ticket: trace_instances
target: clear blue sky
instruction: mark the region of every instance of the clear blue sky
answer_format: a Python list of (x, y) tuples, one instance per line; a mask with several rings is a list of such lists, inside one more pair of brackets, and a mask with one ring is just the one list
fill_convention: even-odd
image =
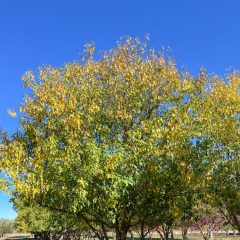
[[(59, 66), (66, 62), (79, 59), (84, 43), (94, 41), (98, 49), (103, 50), (113, 47), (118, 39), (122, 36), (130, 35), (143, 37), (146, 33), (150, 33), (150, 45), (160, 50), (163, 45), (171, 48), (174, 57), (179, 65), (186, 65), (194, 74), (202, 66), (206, 67), (208, 71), (223, 74), (228, 67), (240, 68), (240, 0), (181, 0), (100, 0), (34, 0), (1, 0), (0, 5), (0, 81), (1, 85), (0, 100), (0, 126), (12, 133), (17, 127), (18, 123), (7, 116), (6, 112), (8, 108), (16, 108), (21, 101), (24, 93), (22, 86), (21, 77), (24, 72), (30, 69), (35, 70), (44, 64)], [(9, 198), (0, 194), (0, 217), (14, 218), (15, 214), (8, 202)]]

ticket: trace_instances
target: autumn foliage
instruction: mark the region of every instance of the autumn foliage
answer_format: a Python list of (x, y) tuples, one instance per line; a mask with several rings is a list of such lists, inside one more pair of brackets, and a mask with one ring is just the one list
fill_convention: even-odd
[[(240, 214), (239, 195), (239, 149), (239, 121), (240, 107), (239, 86), (240, 78), (237, 70), (224, 79), (216, 75), (210, 76), (203, 68), (196, 77), (188, 72), (179, 71), (175, 62), (163, 53), (159, 54), (147, 47), (146, 43), (130, 37), (118, 43), (117, 47), (95, 58), (95, 45), (87, 45), (82, 61), (68, 64), (60, 68), (48, 66), (41, 68), (38, 74), (27, 72), (23, 78), (25, 86), (31, 90), (19, 108), (20, 130), (10, 138), (3, 134), (1, 151), (0, 168), (3, 176), (0, 185), (12, 192), (19, 213), (27, 210), (26, 206), (47, 211), (46, 218), (53, 224), (53, 219), (59, 219), (59, 214), (63, 217), (57, 223), (61, 230), (74, 225), (73, 230), (90, 229), (100, 239), (108, 239), (108, 231), (115, 231), (117, 239), (124, 240), (129, 232), (137, 226), (143, 239), (148, 228), (163, 231), (162, 238), (168, 238), (166, 230), (189, 223), (199, 222), (199, 209), (205, 206), (220, 209), (221, 215), (227, 222), (240, 229), (236, 217)], [(227, 179), (233, 199), (230, 203), (223, 179)], [(14, 112), (10, 112), (11, 116), (16, 117)]]

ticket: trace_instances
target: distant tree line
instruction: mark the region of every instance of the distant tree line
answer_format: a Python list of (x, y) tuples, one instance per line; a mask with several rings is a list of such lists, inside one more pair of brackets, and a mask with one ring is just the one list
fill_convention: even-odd
[(13, 233), (15, 229), (15, 224), (14, 220), (12, 220), (4, 218), (0, 218), (0, 237), (3, 236), (8, 233)]

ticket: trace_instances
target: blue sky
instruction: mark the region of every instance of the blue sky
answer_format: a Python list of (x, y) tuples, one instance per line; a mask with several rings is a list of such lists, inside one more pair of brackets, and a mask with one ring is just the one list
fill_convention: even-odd
[[(60, 66), (67, 62), (78, 60), (85, 43), (94, 41), (98, 49), (102, 50), (114, 47), (117, 40), (122, 36), (130, 35), (143, 37), (146, 33), (150, 33), (150, 45), (158, 49), (169, 47), (178, 64), (186, 66), (194, 74), (203, 66), (209, 71), (224, 75), (230, 66), (240, 69), (240, 16), (239, 12), (240, 6), (240, 1), (236, 0), (197, 0), (164, 0), (94, 0), (34, 0), (2, 0), (0, 4), (0, 81), (1, 85), (0, 100), (0, 126), (4, 128), (9, 132), (14, 132), (19, 124), (15, 120), (9, 118), (6, 113), (8, 108), (16, 108), (21, 101), (25, 91), (22, 87), (21, 76), (27, 70), (31, 69), (36, 71), (39, 67), (45, 64)], [(0, 217), (14, 218), (15, 214), (9, 202), (9, 197), (0, 194)]]

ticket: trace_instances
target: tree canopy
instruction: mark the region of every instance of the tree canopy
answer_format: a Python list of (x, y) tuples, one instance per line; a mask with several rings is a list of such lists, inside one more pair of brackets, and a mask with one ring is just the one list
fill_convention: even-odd
[[(240, 78), (237, 70), (224, 79), (215, 75), (210, 75), (202, 68), (196, 77), (186, 71), (179, 71), (175, 62), (163, 53), (159, 54), (146, 46), (146, 42), (130, 37), (118, 43), (117, 47), (96, 57), (94, 44), (86, 45), (85, 55), (80, 62), (76, 62), (57, 67), (46, 66), (40, 69), (38, 75), (28, 71), (23, 78), (25, 86), (31, 90), (19, 108), (20, 129), (12, 137), (2, 134), (0, 167), (3, 177), (0, 183), (12, 191), (15, 199), (20, 199), (48, 211), (70, 216), (87, 226), (101, 239), (108, 239), (107, 231), (115, 231), (118, 239), (124, 240), (130, 229), (142, 224), (153, 228), (161, 224), (172, 227), (179, 218), (183, 222), (192, 219), (196, 206), (211, 203), (213, 207), (228, 207), (222, 211), (229, 213), (229, 205), (222, 179), (226, 177), (231, 185), (233, 176), (227, 166), (238, 164), (239, 140), (239, 119), (240, 107), (239, 86)], [(232, 188), (237, 200), (239, 195), (238, 180)], [(233, 206), (235, 215), (239, 214), (239, 204), (236, 199), (237, 207)], [(14, 112), (10, 112), (11, 116), (16, 117)]]

